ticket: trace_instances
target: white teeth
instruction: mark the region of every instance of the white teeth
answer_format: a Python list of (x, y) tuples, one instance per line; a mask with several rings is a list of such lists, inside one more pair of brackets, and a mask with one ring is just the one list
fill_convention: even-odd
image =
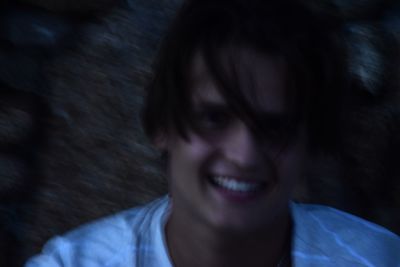
[(227, 189), (232, 191), (245, 192), (249, 192), (257, 190), (260, 186), (260, 184), (258, 183), (251, 183), (240, 181), (227, 177), (221, 176), (216, 176), (218, 177), (213, 177), (213, 181), (220, 186)]

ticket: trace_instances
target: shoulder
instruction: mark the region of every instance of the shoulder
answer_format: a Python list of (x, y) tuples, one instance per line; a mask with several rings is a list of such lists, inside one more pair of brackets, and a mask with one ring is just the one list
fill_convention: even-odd
[(84, 225), (61, 236), (56, 237), (49, 241), (45, 246), (42, 253), (28, 261), (25, 267), (64, 266), (121, 266), (133, 266), (134, 256), (134, 252), (142, 249), (146, 246), (151, 246), (151, 241), (152, 232), (160, 224), (168, 205), (168, 199), (165, 197), (156, 200), (146, 205), (138, 207), (115, 214)]
[(298, 251), (308, 251), (308, 253), (315, 254), (337, 261), (341, 260), (361, 264), (353, 266), (400, 266), (400, 237), (384, 228), (380, 226), (345, 212), (329, 207), (321, 205), (299, 204), (293, 203), (292, 208), (293, 217), (295, 225), (295, 245)]

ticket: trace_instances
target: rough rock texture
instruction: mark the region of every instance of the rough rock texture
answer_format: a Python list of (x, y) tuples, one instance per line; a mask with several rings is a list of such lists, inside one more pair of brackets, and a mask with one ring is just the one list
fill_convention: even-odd
[(106, 13), (115, 6), (124, 2), (123, 0), (86, 0), (80, 1), (58, 0), (21, 0), (17, 1), (13, 0), (0, 0), (0, 4), (12, 4), (16, 2), (20, 4), (21, 7), (28, 6), (37, 7), (43, 9), (47, 11), (58, 13), (67, 13), (71, 15), (78, 15), (80, 16), (85, 15), (89, 15), (95, 13), (99, 13), (103, 14)]
[(337, 38), (347, 46), (347, 66), (349, 75), (351, 79), (351, 90), (342, 105), (344, 117), (341, 127), (343, 141), (338, 154), (318, 155), (312, 162), (305, 185), (308, 193), (303, 200), (312, 202), (325, 203), (356, 214), (360, 216), (379, 223), (399, 233), (400, 229), (399, 196), (399, 183), (396, 178), (399, 174), (400, 169), (396, 161), (396, 152), (399, 148), (399, 140), (398, 135), (400, 128), (399, 120), (400, 82), (399, 76), (400, 30), (400, 5), (394, 1), (377, 1), (373, 0), (357, 1), (335, 1), (326, 0), (309, 2), (314, 9), (328, 16), (339, 18), (344, 24), (342, 31), (338, 32)]
[[(151, 148), (140, 127), (139, 114), (143, 99), (143, 89), (151, 74), (151, 65), (163, 33), (182, 0), (79, 1), (75, 3), (64, 1), (26, 1), (17, 6), (11, 1), (0, 1), (0, 151), (0, 266), (20, 266), (26, 258), (39, 251), (44, 242), (53, 235), (62, 233), (78, 225), (113, 212), (143, 203), (166, 192), (166, 181), (157, 152)], [(400, 145), (399, 101), (398, 60), (400, 33), (399, 9), (385, 7), (386, 1), (333, 1), (326, 0), (311, 2), (315, 11), (346, 19), (346, 26), (336, 37), (348, 45), (348, 71), (352, 78), (352, 91), (343, 106), (346, 117), (342, 126), (344, 142), (339, 154), (315, 155), (311, 162), (306, 180), (299, 185), (296, 195), (299, 200), (329, 204), (365, 217), (400, 233), (400, 182), (397, 178), (400, 172), (396, 158)], [(380, 10), (377, 15), (372, 10)]]
[(139, 113), (142, 101), (143, 88), (151, 72), (151, 64), (163, 32), (178, 5), (178, 1), (152, 1), (144, 0), (127, 2), (115, 6), (107, 15), (87, 17), (77, 20), (68, 15), (55, 15), (47, 10), (24, 6), (9, 5), (1, 11), (0, 32), (3, 41), (0, 45), (0, 80), (1, 84), (0, 137), (1, 181), (0, 186), (2, 217), (0, 231), (1, 244), (6, 244), (0, 256), (0, 266), (20, 266), (28, 256), (38, 252), (45, 241), (53, 235), (62, 233), (80, 224), (111, 213), (146, 202), (166, 192), (166, 181), (160, 166), (158, 154), (150, 147), (139, 126)]
[(109, 16), (101, 18), (101, 22), (89, 23), (83, 26), (79, 42), (74, 48), (66, 51), (62, 56), (54, 58), (46, 67), (46, 75), (52, 92), (46, 97), (50, 106), (51, 116), (48, 122), (46, 147), (40, 155), (41, 169), (45, 178), (41, 187), (36, 196), (53, 204), (36, 211), (34, 223), (42, 232), (36, 236), (42, 239), (43, 234), (48, 237), (88, 220), (145, 202), (156, 196), (166, 192), (164, 177), (157, 164), (157, 153), (150, 148), (139, 127), (139, 113), (142, 101), (143, 87), (150, 73), (150, 67), (161, 33), (171, 11), (167, 4), (157, 1), (165, 6), (156, 11), (148, 8), (155, 5), (150, 1), (136, 1), (141, 3), (128, 9), (116, 8)]

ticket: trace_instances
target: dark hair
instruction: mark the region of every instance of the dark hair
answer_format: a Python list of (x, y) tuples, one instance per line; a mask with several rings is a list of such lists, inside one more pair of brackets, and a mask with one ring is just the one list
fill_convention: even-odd
[(185, 138), (187, 128), (190, 124), (191, 105), (190, 76), (192, 62), (196, 51), (200, 51), (210, 74), (218, 83), (218, 90), (236, 112), (248, 114), (243, 117), (251, 119), (251, 104), (243, 97), (243, 88), (226, 78), (228, 74), (220, 67), (220, 51), (230, 45), (249, 47), (269, 56), (282, 57), (287, 66), (287, 75), (290, 87), (287, 96), (294, 116), (290, 121), (294, 125), (301, 120), (305, 120), (308, 126), (310, 142), (313, 147), (327, 148), (336, 146), (335, 139), (339, 122), (339, 107), (342, 93), (346, 86), (343, 62), (343, 51), (335, 38), (334, 31), (339, 25), (313, 14), (301, 1), (291, 0), (269, 1), (261, 0), (189, 0), (182, 7), (165, 38), (155, 65), (154, 77), (148, 89), (143, 115), (143, 124), (145, 131), (150, 138), (172, 127)]

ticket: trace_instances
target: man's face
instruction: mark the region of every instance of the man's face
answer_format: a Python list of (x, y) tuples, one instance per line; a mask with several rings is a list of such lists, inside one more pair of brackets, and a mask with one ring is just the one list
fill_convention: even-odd
[(275, 129), (278, 120), (284, 120), (287, 110), (285, 99), (285, 66), (282, 62), (260, 54), (250, 49), (241, 49), (238, 55), (241, 70), (251, 75), (253, 89), (256, 93), (256, 111), (259, 116), (266, 118), (264, 123), (270, 127), (271, 135), (267, 134), (260, 139), (256, 137), (243, 120), (233, 113), (225, 100), (218, 92), (216, 85), (210, 76), (200, 55), (195, 56), (193, 67), (193, 86), (192, 91), (193, 127), (188, 129), (188, 141), (172, 130), (167, 133), (160, 147), (168, 151), (168, 170), (171, 197), (173, 202), (172, 217), (179, 217), (189, 222), (194, 220), (224, 231), (246, 232), (255, 231), (275, 222), (276, 218), (288, 213), (288, 203), (294, 183), (301, 175), (306, 153), (306, 131), (304, 126), (300, 125), (297, 134), (287, 144), (276, 135), (282, 129)]

